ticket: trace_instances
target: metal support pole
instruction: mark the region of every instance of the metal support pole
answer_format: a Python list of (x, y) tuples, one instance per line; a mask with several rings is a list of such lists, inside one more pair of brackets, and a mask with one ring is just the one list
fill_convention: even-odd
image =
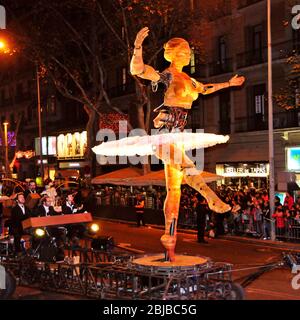
[(44, 167), (43, 163), (42, 144), (42, 128), (41, 111), (40, 92), (40, 87), (39, 68), (37, 63), (36, 65), (36, 71), (37, 89), (37, 100), (38, 106), (37, 104), (38, 117), (38, 121), (39, 139), (40, 159), (40, 171), (42, 180), (44, 180)]
[[(275, 202), (275, 180), (274, 175), (275, 177), (274, 170), (274, 146), (273, 123), (273, 102), (272, 71), (272, 46), (271, 23), (271, 0), (267, 0), (267, 8), (268, 30), (268, 116), (269, 138), (269, 193), (270, 213), (271, 219), (274, 212)], [(275, 240), (276, 236), (275, 231), (275, 227), (273, 223), (271, 223), (271, 240)]]
[(8, 122), (5, 122), (3, 123), (4, 127), (4, 137), (5, 153), (5, 174), (7, 178), (9, 175), (9, 169), (8, 152), (8, 132), (7, 128), (8, 126)]

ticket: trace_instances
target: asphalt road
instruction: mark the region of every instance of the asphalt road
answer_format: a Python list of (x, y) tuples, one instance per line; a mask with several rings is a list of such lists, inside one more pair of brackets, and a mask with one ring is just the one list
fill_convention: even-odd
[[(209, 257), (214, 261), (219, 262), (227, 262), (233, 264), (233, 278), (235, 279), (252, 272), (256, 270), (255, 267), (281, 259), (282, 250), (265, 244), (257, 244), (233, 241), (222, 239), (209, 239), (207, 244), (199, 244), (196, 240), (196, 234), (179, 233), (177, 242), (176, 253), (180, 254), (197, 255)], [(142, 227), (138, 228), (132, 225), (105, 221), (101, 221), (101, 235), (113, 236), (116, 244), (132, 249), (137, 253), (144, 254), (150, 254), (162, 253), (163, 249), (159, 240), (164, 230), (148, 227)], [(265, 273), (252, 283), (246, 289), (246, 299), (253, 300), (300, 300), (300, 290), (293, 290), (291, 283), (294, 276), (289, 269), (280, 268), (275, 270)], [(16, 292), (14, 298), (17, 299), (36, 299), (40, 300), (51, 299), (64, 299), (71, 300), (80, 298), (72, 296), (43, 292), (38, 290), (19, 287)]]

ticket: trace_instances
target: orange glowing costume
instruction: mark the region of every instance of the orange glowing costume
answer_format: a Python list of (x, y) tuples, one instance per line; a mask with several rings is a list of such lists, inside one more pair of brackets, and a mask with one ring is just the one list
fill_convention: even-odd
[[(166, 261), (175, 261), (175, 250), (177, 235), (177, 224), (181, 193), (181, 186), (183, 178), (193, 188), (205, 197), (211, 210), (220, 213), (230, 211), (230, 206), (221, 201), (217, 196), (206, 184), (191, 159), (186, 156), (185, 151), (194, 148), (205, 147), (227, 142), (228, 138), (220, 135), (194, 133), (197, 141), (193, 143), (189, 143), (190, 136), (186, 137), (184, 132), (177, 133), (183, 130), (186, 123), (187, 111), (191, 108), (193, 101), (197, 99), (200, 93), (206, 95), (224, 88), (243, 85), (244, 77), (235, 76), (225, 83), (213, 84), (203, 84), (189, 77), (186, 73), (182, 72), (183, 67), (190, 63), (191, 51), (188, 42), (181, 38), (174, 38), (166, 42), (164, 55), (165, 59), (170, 62), (170, 66), (162, 73), (157, 72), (153, 67), (144, 64), (142, 56), (142, 44), (149, 32), (147, 27), (140, 30), (136, 37), (134, 52), (130, 66), (131, 74), (151, 81), (155, 87), (159, 82), (164, 83), (166, 88), (163, 105), (155, 110), (159, 112), (158, 116), (153, 120), (155, 128), (166, 128), (171, 132), (150, 137), (145, 144), (145, 137), (131, 137), (116, 143), (108, 142), (94, 148), (94, 153), (106, 155), (130, 155), (131, 149), (135, 150), (135, 154), (154, 154), (164, 162), (167, 193), (164, 205), (165, 225), (165, 234), (161, 237), (161, 241), (166, 250)], [(178, 136), (175, 141), (173, 135), (183, 135), (183, 143), (178, 143)], [(181, 163), (174, 160), (181, 153)], [(166, 145), (169, 151), (164, 153)], [(145, 146), (144, 152), (140, 145)], [(184, 143), (185, 139), (188, 147)], [(149, 151), (146, 147), (150, 146)]]

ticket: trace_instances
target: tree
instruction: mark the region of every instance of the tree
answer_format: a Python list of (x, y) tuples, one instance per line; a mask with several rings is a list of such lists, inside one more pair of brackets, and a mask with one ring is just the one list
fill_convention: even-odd
[[(94, 159), (91, 148), (95, 143), (98, 119), (101, 113), (101, 108), (103, 101), (119, 113), (118, 108), (112, 106), (104, 88), (105, 78), (105, 71), (103, 65), (103, 41), (101, 37), (102, 24), (95, 12), (95, 2), (91, 0), (85, 1), (78, 0), (52, 1), (41, 0), (28, 2), (20, 1), (8, 4), (8, 12), (18, 12), (18, 18), (12, 19), (9, 27), (15, 38), (20, 54), (25, 55), (32, 61), (39, 66), (39, 70), (44, 72), (44, 81), (52, 81), (60, 94), (81, 104), (88, 115), (89, 119), (87, 125), (88, 138), (87, 159)], [(24, 7), (31, 8), (27, 11)]]
[[(88, 115), (89, 119), (87, 124), (89, 153), (86, 157), (90, 160), (94, 159), (91, 149), (95, 144), (95, 140), (99, 117), (104, 104), (116, 111), (121, 113), (117, 106), (113, 105), (107, 92), (105, 84), (110, 72), (109, 66), (115, 67), (119, 62), (128, 67), (132, 52), (132, 47), (136, 33), (145, 25), (149, 26), (151, 30), (151, 35), (145, 51), (146, 63), (161, 68), (163, 44), (173, 36), (179, 36), (186, 37), (194, 17), (187, 8), (190, 1), (179, 1), (175, 3), (167, 0), (117, 0), (105, 1), (83, 0), (59, 0), (51, 1), (46, 0), (32, 1), (19, 0), (12, 3), (7, 0), (7, 12), (18, 12), (18, 18), (14, 18), (10, 24), (10, 28), (17, 40), (20, 54), (25, 55), (45, 71), (45, 81), (52, 81), (55, 85), (60, 94), (81, 104)], [(151, 110), (150, 85), (134, 77), (136, 97), (133, 103), (138, 115), (137, 127), (144, 129), (148, 132), (150, 128), (150, 114)], [(201, 47), (198, 41), (191, 42), (197, 51)]]
[[(112, 0), (110, 6), (103, 6), (101, 2), (97, 2), (97, 6), (100, 14), (106, 26), (107, 30), (114, 37), (113, 46), (117, 46), (121, 53), (122, 62), (128, 66), (130, 62), (134, 40), (138, 31), (145, 26), (148, 26), (151, 32), (147, 45), (144, 48), (145, 62), (152, 65), (157, 68), (166, 66), (162, 58), (163, 46), (171, 37), (187, 37), (189, 34), (189, 26), (194, 20), (189, 7), (189, 1), (177, 1), (176, 3), (166, 0), (155, 0), (151, 1), (135, 0)], [(135, 86), (136, 98), (133, 104), (136, 109), (138, 116), (137, 126), (149, 132), (150, 127), (150, 115), (151, 109), (150, 88), (150, 84), (141, 80), (140, 78), (134, 76)], [(196, 50), (202, 51), (202, 44), (195, 40), (191, 43)], [(115, 55), (112, 54), (110, 58), (115, 59)]]
[(300, 95), (299, 88), (300, 66), (300, 56), (295, 52), (291, 56), (286, 59), (286, 64), (290, 67), (288, 79), (287, 77), (286, 81), (286, 85), (279, 90), (274, 96), (276, 102), (278, 106), (286, 110), (294, 109), (300, 107)]

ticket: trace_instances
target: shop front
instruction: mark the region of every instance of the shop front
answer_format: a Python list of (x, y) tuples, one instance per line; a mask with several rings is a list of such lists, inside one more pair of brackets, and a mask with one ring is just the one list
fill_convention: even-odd
[(62, 178), (65, 179), (70, 179), (68, 178), (76, 179), (83, 175), (86, 171), (86, 168), (89, 167), (89, 163), (83, 160), (74, 161), (70, 160), (71, 161), (59, 161), (58, 164), (58, 169), (56, 172), (56, 177)]
[[(50, 178), (52, 180), (54, 179), (56, 168), (57, 145), (57, 137), (55, 136), (48, 136), (46, 137), (42, 137), (42, 157), (44, 173), (44, 179)], [(36, 161), (36, 165), (38, 169), (38, 172), (40, 172), (41, 168), (40, 143), (39, 138), (35, 138), (35, 149)]]
[(269, 171), (269, 164), (266, 162), (242, 162), (244, 163), (236, 162), (230, 162), (226, 163), (216, 163), (216, 174), (224, 177), (224, 179), (218, 181), (218, 185), (224, 184), (236, 186), (240, 188), (244, 186), (259, 188), (263, 188), (267, 187), (268, 183)]
[(57, 138), (57, 150), (58, 170), (57, 175), (58, 175), (66, 179), (71, 178), (77, 178), (83, 175), (88, 171), (87, 168), (89, 168), (89, 163), (83, 158), (86, 153), (87, 143), (87, 130), (82, 132), (76, 132), (72, 133), (60, 134)]
[[(65, 179), (70, 177), (77, 178), (82, 174), (86, 173), (89, 164), (84, 160), (87, 146), (87, 134), (86, 130), (81, 132), (76, 132), (42, 137), (42, 155), (44, 171), (44, 178), (54, 179), (59, 176)], [(35, 145), (36, 164), (39, 170), (41, 166), (40, 147), (39, 138), (35, 138)]]
[(300, 181), (300, 146), (296, 146), (294, 147), (287, 147), (286, 150), (286, 173), (284, 177), (285, 182), (287, 186), (286, 188), (291, 194), (300, 195), (299, 191)]

